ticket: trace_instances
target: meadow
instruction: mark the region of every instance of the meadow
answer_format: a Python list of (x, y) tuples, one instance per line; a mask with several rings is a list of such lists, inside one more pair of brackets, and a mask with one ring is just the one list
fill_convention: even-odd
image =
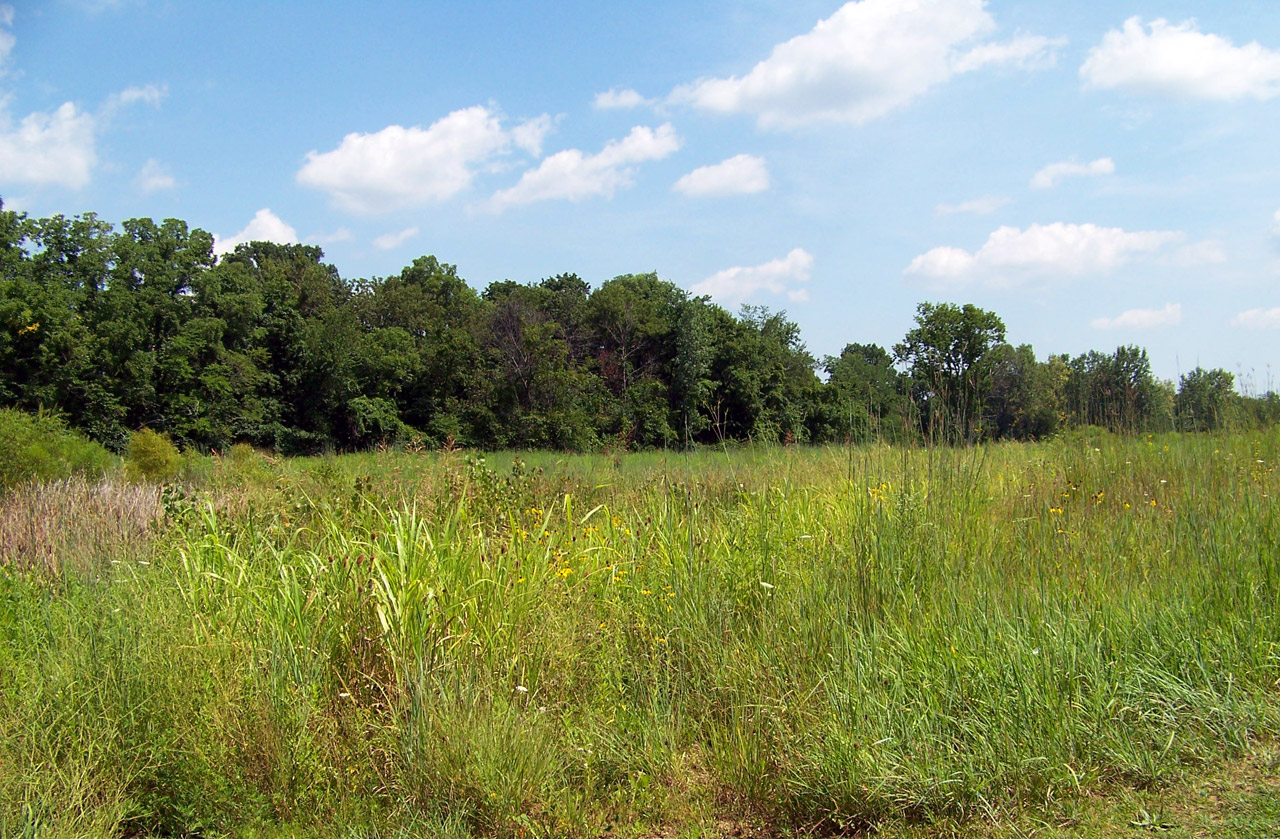
[[(1167, 817), (1144, 803), (1246, 767), (1261, 790), (1277, 776), (1276, 733), (1280, 726), (1280, 432), (1123, 436), (1083, 429), (1040, 443), (1005, 443), (960, 449), (874, 446), (579, 455), (397, 451), (281, 460), (240, 445), (224, 457), (185, 458), (181, 478), (161, 487), (115, 473), (16, 487), (0, 500), (0, 831), (10, 836), (658, 837), (812, 835), (1087, 835), (1099, 809), (1120, 801), (1129, 830), (1191, 831), (1192, 817)], [(1280, 820), (1263, 795), (1227, 835), (1266, 835)]]

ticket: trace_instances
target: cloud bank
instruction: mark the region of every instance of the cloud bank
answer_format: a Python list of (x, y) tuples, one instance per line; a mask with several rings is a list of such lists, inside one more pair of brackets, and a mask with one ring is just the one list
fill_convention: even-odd
[(1121, 29), (1109, 31), (1098, 46), (1092, 48), (1078, 73), (1087, 88), (1122, 89), (1174, 98), (1229, 101), (1249, 98), (1264, 100), (1280, 94), (1280, 52), (1265, 48), (1256, 42), (1237, 47), (1228, 38), (1200, 32), (1194, 19), (1175, 25), (1162, 18), (1145, 25), (1139, 16), (1126, 19)]
[(214, 254), (219, 256), (231, 252), (240, 244), (255, 241), (266, 241), (281, 244), (295, 244), (299, 242), (295, 229), (283, 221), (268, 208), (263, 208), (258, 211), (244, 229), (229, 237), (223, 238), (214, 233)]
[(427, 127), (393, 125), (373, 133), (352, 133), (345, 136), (337, 148), (327, 152), (310, 151), (296, 177), (298, 184), (326, 192), (338, 208), (355, 213), (367, 214), (404, 209), (451, 198), (469, 187), (480, 168), (514, 146), (536, 156), (552, 123), (546, 115), (523, 123), (509, 131), (504, 128), (499, 113), (480, 105), (452, 112)]
[(564, 150), (543, 159), (537, 167), (526, 171), (516, 185), (494, 194), (488, 203), (489, 208), (499, 212), (510, 207), (548, 200), (566, 200), (574, 202), (597, 196), (611, 197), (617, 189), (629, 186), (634, 182), (634, 165), (665, 158), (680, 148), (682, 142), (671, 124), (667, 122), (656, 129), (643, 126), (634, 127), (625, 139), (609, 141), (599, 153), (588, 155), (577, 149)]
[(904, 106), (956, 75), (991, 65), (1010, 64), (1027, 68), (1050, 64), (1059, 41), (1025, 34), (1003, 43), (983, 43), (964, 48), (996, 26), (981, 0), (863, 0), (847, 3), (811, 31), (775, 46), (770, 55), (742, 76), (703, 79), (675, 88), (670, 101), (722, 114), (753, 114), (762, 128), (792, 128), (816, 122), (864, 123)]
[(814, 257), (804, 249), (796, 248), (780, 259), (775, 259), (757, 266), (747, 267), (737, 266), (722, 270), (691, 287), (691, 291), (698, 295), (708, 295), (721, 304), (733, 305), (747, 301), (763, 290), (773, 294), (785, 294), (789, 300), (800, 302), (808, 299), (807, 290), (795, 286), (810, 280)]
[(716, 164), (697, 168), (680, 178), (673, 186), (673, 190), (692, 197), (704, 197), (757, 193), (769, 189), (770, 181), (765, 159), (742, 153)]
[(1035, 189), (1046, 189), (1055, 187), (1063, 178), (1096, 176), (1114, 174), (1115, 166), (1111, 158), (1105, 157), (1083, 164), (1072, 161), (1064, 161), (1051, 164), (1038, 171), (1032, 178), (1029, 185)]
[(1091, 321), (1091, 326), (1096, 329), (1116, 329), (1120, 328), (1137, 329), (1146, 329), (1167, 326), (1176, 326), (1182, 322), (1182, 309), (1180, 304), (1169, 303), (1160, 309), (1130, 309), (1113, 318), (1100, 317)]
[(1182, 239), (1184, 234), (1174, 231), (1129, 231), (1090, 224), (1073, 224), (1057, 222), (1048, 225), (1032, 224), (1024, 230), (1005, 225), (991, 233), (982, 247), (975, 252), (953, 247), (938, 247), (916, 257), (903, 273), (945, 283), (977, 282), (995, 286), (1012, 286), (1034, 277), (1107, 273), (1139, 256), (1153, 254)]

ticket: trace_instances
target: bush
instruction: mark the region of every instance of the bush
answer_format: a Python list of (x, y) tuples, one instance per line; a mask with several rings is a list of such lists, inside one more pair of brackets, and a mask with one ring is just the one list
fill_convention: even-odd
[(78, 473), (93, 479), (99, 478), (113, 466), (116, 458), (101, 445), (68, 428), (57, 416), (43, 412), (33, 415), (14, 409), (0, 409), (0, 489), (6, 489), (28, 481), (47, 481), (66, 478)]
[(182, 457), (180, 452), (167, 436), (150, 429), (143, 429), (132, 434), (128, 445), (126, 465), (126, 474), (133, 480), (163, 483), (175, 478), (182, 466)]

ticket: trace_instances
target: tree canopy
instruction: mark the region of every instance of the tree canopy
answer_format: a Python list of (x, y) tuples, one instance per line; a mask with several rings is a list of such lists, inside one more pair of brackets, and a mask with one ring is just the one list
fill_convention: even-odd
[(361, 448), (415, 438), (424, 444), (583, 450), (606, 446), (665, 447), (737, 441), (792, 442), (1031, 439), (1077, 424), (1127, 431), (1174, 428), (1207, 430), (1233, 423), (1275, 422), (1275, 394), (1247, 400), (1236, 393), (1231, 373), (1196, 369), (1175, 386), (1153, 378), (1146, 352), (1137, 346), (1038, 361), (1032, 347), (1006, 345), (1004, 323), (996, 314), (968, 304), (920, 303), (914, 328), (891, 350), (857, 342), (818, 363), (787, 313), (749, 306), (734, 314), (651, 273), (619, 275), (594, 288), (573, 272), (526, 283), (501, 280), (478, 292), (450, 265), (424, 255), (393, 276), (348, 281), (312, 246), (249, 242), (216, 259), (211, 235), (177, 220), (131, 219), (117, 228), (91, 215), (37, 219), (0, 208), (0, 407), (55, 411), (95, 440), (119, 451), (133, 430), (151, 427), (187, 447), (219, 450), (241, 441), (290, 453)]

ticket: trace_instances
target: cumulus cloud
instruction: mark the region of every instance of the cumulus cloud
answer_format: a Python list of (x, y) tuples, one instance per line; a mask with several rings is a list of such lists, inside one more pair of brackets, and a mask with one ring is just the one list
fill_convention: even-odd
[(615, 109), (630, 109), (652, 104), (651, 100), (647, 99), (633, 89), (621, 89), (613, 88), (595, 95), (592, 105), (598, 110)]
[(234, 250), (239, 244), (256, 241), (266, 241), (281, 244), (297, 244), (299, 240), (294, 228), (283, 221), (268, 208), (259, 209), (245, 228), (232, 236), (224, 238), (214, 234), (214, 254), (220, 256)]
[(1030, 187), (1036, 189), (1045, 189), (1054, 187), (1064, 178), (1072, 177), (1105, 175), (1114, 174), (1115, 166), (1111, 158), (1105, 157), (1084, 164), (1073, 161), (1063, 161), (1050, 164), (1037, 172), (1030, 181)]
[(1231, 322), (1232, 326), (1254, 329), (1280, 329), (1280, 306), (1267, 309), (1257, 308), (1241, 311)]
[(88, 185), (97, 162), (95, 138), (96, 122), (94, 117), (68, 102), (51, 112), (29, 114), (15, 125), (0, 101), (0, 181), (38, 185), (55, 185), (78, 189)]
[(903, 273), (946, 283), (980, 282), (1000, 286), (1014, 285), (1031, 277), (1051, 275), (1077, 275), (1108, 272), (1127, 263), (1137, 256), (1153, 254), (1182, 239), (1184, 235), (1175, 231), (1128, 231), (1089, 224), (1071, 224), (1058, 222), (1046, 225), (1034, 224), (1024, 230), (1004, 225), (993, 232), (976, 253), (953, 247), (938, 247), (916, 257)]
[(697, 168), (683, 176), (674, 184), (673, 189), (691, 197), (720, 196), (757, 193), (769, 189), (770, 181), (765, 159), (747, 154), (740, 154), (716, 164)]
[(792, 301), (801, 302), (809, 299), (805, 288), (796, 288), (795, 284), (806, 282), (810, 279), (814, 257), (804, 249), (796, 248), (780, 259), (775, 259), (760, 265), (749, 267), (737, 266), (722, 270), (691, 287), (691, 291), (699, 295), (708, 295), (719, 302), (731, 305), (749, 300), (761, 290), (774, 294), (784, 294)]
[[(0, 97), (0, 181), (40, 186), (53, 185), (78, 189), (88, 185), (97, 162), (96, 145), (97, 120), (94, 115), (79, 109), (70, 101), (51, 111), (31, 113), (16, 122), (8, 110), (8, 97)], [(4, 76), (16, 39), (10, 29), (14, 19), (14, 8), (8, 4), (0, 4), (0, 77)]]
[(447, 199), (468, 188), (479, 169), (514, 145), (532, 154), (540, 151), (543, 139), (550, 128), (550, 118), (540, 117), (517, 126), (512, 132), (503, 128), (500, 115), (483, 105), (452, 112), (426, 128), (393, 125), (374, 133), (353, 133), (346, 135), (336, 149), (323, 153), (312, 150), (295, 178), (300, 185), (325, 191), (339, 208), (358, 213), (371, 213), (411, 207)]
[(1136, 16), (1125, 21), (1121, 30), (1110, 30), (1098, 46), (1092, 48), (1078, 72), (1086, 87), (1129, 90), (1184, 99), (1237, 100), (1245, 98), (1268, 99), (1280, 93), (1280, 52), (1265, 48), (1255, 41), (1238, 47), (1222, 36), (1200, 32), (1194, 19), (1175, 25), (1159, 18), (1144, 26), (1142, 19)]
[(146, 193), (151, 193), (175, 188), (178, 184), (172, 174), (156, 159), (150, 158), (144, 164), (136, 178), (135, 183), (139, 189)]
[(419, 229), (416, 225), (406, 229), (381, 235), (375, 238), (373, 241), (374, 246), (381, 250), (390, 250), (400, 246), (405, 242), (419, 235)]
[(1113, 318), (1100, 317), (1091, 321), (1091, 326), (1096, 329), (1114, 329), (1118, 328), (1145, 329), (1166, 326), (1176, 326), (1182, 322), (1182, 309), (1180, 304), (1167, 303), (1162, 309), (1130, 309)]
[(985, 215), (990, 214), (1011, 202), (1010, 198), (1003, 196), (987, 196), (958, 203), (953, 205), (941, 203), (935, 206), (935, 214), (941, 216), (957, 214), (966, 214)]
[(1050, 63), (1058, 41), (1024, 34), (1004, 44), (986, 43), (963, 49), (995, 26), (982, 0), (865, 0), (847, 3), (809, 32), (775, 46), (770, 55), (742, 76), (703, 79), (675, 88), (670, 99), (713, 112), (754, 114), (761, 128), (788, 128), (815, 122), (864, 123), (905, 105), (956, 75), (996, 63), (1030, 67)]
[(577, 149), (564, 150), (542, 160), (538, 167), (524, 172), (519, 182), (511, 188), (497, 192), (489, 202), (490, 208), (498, 212), (508, 207), (545, 200), (560, 199), (576, 202), (594, 196), (611, 197), (616, 189), (632, 185), (634, 177), (634, 164), (665, 158), (680, 147), (681, 141), (671, 124), (667, 123), (655, 129), (643, 126), (634, 127), (626, 138), (608, 142), (600, 152), (590, 156)]

